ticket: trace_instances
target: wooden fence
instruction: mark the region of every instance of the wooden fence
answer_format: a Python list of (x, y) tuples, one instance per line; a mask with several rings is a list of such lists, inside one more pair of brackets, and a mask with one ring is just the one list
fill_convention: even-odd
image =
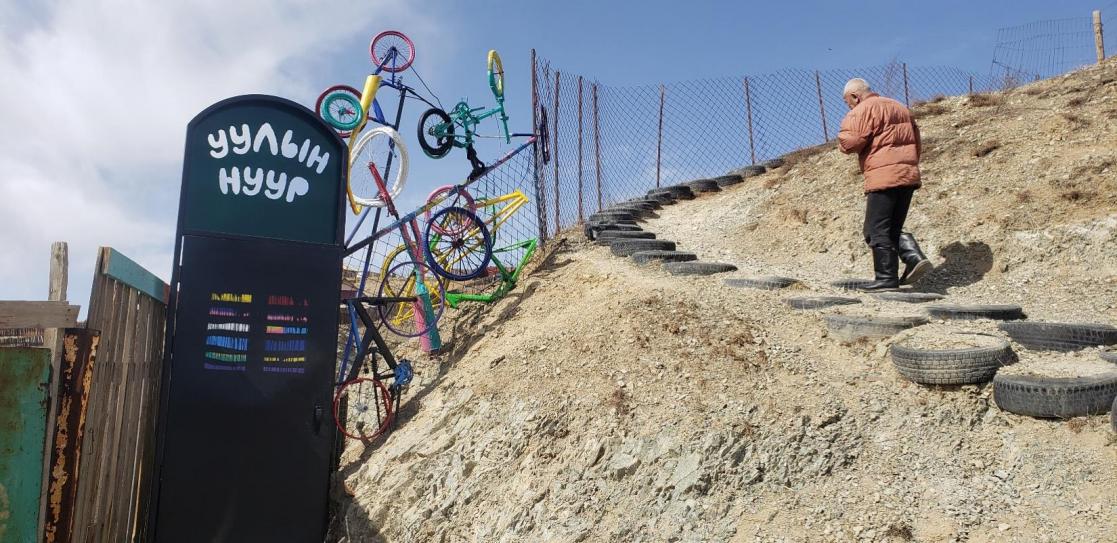
[(134, 262), (111, 248), (102, 247), (95, 271), (86, 326), (102, 331), (96, 371), (91, 386), (74, 517), (73, 542), (78, 543), (98, 542), (113, 543), (132, 541), (146, 520), (144, 493), (149, 486), (154, 454), (154, 425), (160, 381), (167, 291), (167, 285)]

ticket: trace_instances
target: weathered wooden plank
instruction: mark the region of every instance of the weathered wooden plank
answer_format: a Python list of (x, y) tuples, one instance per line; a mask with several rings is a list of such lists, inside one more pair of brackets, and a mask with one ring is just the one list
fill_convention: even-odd
[(47, 390), (50, 368), (50, 350), (44, 348), (18, 347), (0, 349), (0, 543), (20, 543), (38, 540), (38, 534), (44, 448), (47, 422)]
[(62, 328), (73, 327), (76, 323), (80, 306), (70, 304), (64, 301), (0, 301), (0, 328)]
[(166, 306), (161, 304), (155, 307), (151, 317), (153, 330), (150, 355), (147, 362), (145, 378), (147, 384), (145, 388), (149, 393), (146, 399), (146, 408), (142, 414), (144, 440), (142, 454), (138, 460), (140, 471), (136, 498), (134, 502), (136, 506), (133, 531), (135, 538), (142, 539), (147, 532), (147, 523), (149, 519), (149, 507), (152, 501), (150, 497), (153, 480), (155, 454), (156, 450), (155, 422), (158, 416), (159, 400), (161, 392), (163, 352), (166, 321)]
[(65, 330), (63, 341), (63, 352), (55, 429), (51, 443), (51, 471), (47, 515), (43, 540), (47, 543), (68, 543), (73, 541), (76, 505), (82, 460), (81, 456), (88, 401), (100, 337), (99, 331), (86, 328)]
[[(52, 243), (47, 301), (66, 301), (68, 286), (68, 245), (64, 242)], [(60, 370), (62, 351), (62, 336), (57, 329), (45, 329), (43, 333), (43, 345), (51, 349), (51, 380), (48, 390), (48, 394), (54, 394), (58, 387), (58, 380), (61, 374)], [(47, 435), (53, 435), (56, 416), (54, 398), (50, 398), (48, 404)], [(50, 460), (49, 455), (44, 455), (43, 462), (42, 486), (47, 489), (49, 484)], [(47, 497), (44, 491), (41, 501), (39, 514), (40, 518), (38, 529), (41, 534), (46, 515)]]
[(109, 247), (102, 247), (103, 262), (102, 273), (159, 301), (166, 303), (169, 290), (169, 286), (156, 276), (129, 258)]
[(121, 493), (121, 481), (124, 477), (124, 467), (121, 463), (128, 439), (129, 421), (134, 415), (130, 409), (132, 357), (135, 353), (135, 344), (137, 332), (137, 307), (141, 292), (130, 288), (126, 290), (126, 302), (123, 308), (124, 318), (119, 346), (119, 352), (116, 359), (118, 376), (116, 402), (114, 407), (113, 434), (113, 442), (109, 449), (114, 451), (109, 464), (110, 468), (103, 489), (108, 491), (103, 494), (103, 512), (101, 528), (101, 541), (123, 541), (118, 536), (120, 516), (118, 512)]
[[(88, 481), (95, 480), (97, 459), (98, 444), (100, 440), (100, 421), (104, 400), (102, 379), (96, 379), (91, 383), (85, 437), (82, 449), (82, 457), (86, 459), (86, 475), (78, 485), (77, 505), (75, 509), (74, 542), (85, 541), (84, 536), (87, 526), (87, 510), (94, 489)], [(96, 272), (101, 268), (100, 256), (95, 269), (87, 320), (88, 326), (100, 330), (105, 334), (105, 329), (108, 324), (106, 315), (111, 311), (111, 283), (116, 282)]]

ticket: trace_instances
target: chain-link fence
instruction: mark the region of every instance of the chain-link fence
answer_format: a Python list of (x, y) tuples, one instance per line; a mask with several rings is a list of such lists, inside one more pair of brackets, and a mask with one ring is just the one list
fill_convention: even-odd
[(1037, 21), (1018, 26), (1001, 28), (997, 30), (991, 70), (994, 76), (1003, 81), (1006, 86), (1012, 86), (1058, 75), (1097, 61), (1098, 50), (1096, 40), (1096, 33), (1103, 35), (1104, 50), (1111, 54), (1117, 46), (1117, 28), (1107, 34), (1101, 31), (1117, 19), (1117, 1), (1099, 10), (1100, 16), (1096, 22), (1092, 14), (1080, 17)]
[(877, 92), (909, 104), (939, 96), (999, 90), (1000, 80), (948, 67), (914, 67), (901, 62), (859, 69), (814, 71), (786, 70), (766, 75), (694, 80), (634, 87), (613, 87), (599, 83), (593, 78), (561, 71), (533, 53), (533, 106), (537, 123), (547, 120), (549, 163), (540, 165), (541, 229), (551, 234), (610, 204), (640, 195), (649, 189), (717, 175), (783, 155), (788, 152), (834, 139), (848, 109), (842, 100), (842, 87), (852, 77), (866, 78)]

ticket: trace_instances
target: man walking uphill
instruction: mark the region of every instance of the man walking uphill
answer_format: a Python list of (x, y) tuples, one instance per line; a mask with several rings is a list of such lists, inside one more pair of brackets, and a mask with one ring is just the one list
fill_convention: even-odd
[[(921, 144), (919, 131), (911, 112), (899, 102), (875, 94), (865, 80), (858, 78), (849, 81), (844, 88), (843, 98), (851, 110), (842, 121), (839, 136), (839, 147), (844, 154), (857, 153), (864, 178), (866, 205), (864, 237), (872, 252), (876, 280), (861, 288), (868, 291), (895, 289), (901, 284), (913, 284), (934, 267), (924, 255), (912, 235), (902, 231), (914, 191), (921, 186), (919, 167)], [(904, 276), (898, 278), (899, 259), (905, 262)]]

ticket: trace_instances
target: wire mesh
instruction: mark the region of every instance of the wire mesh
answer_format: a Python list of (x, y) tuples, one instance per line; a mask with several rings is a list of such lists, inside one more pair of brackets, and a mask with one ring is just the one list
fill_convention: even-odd
[[(1037, 21), (1016, 26), (997, 29), (991, 72), (1001, 81), (1003, 86), (1009, 87), (1061, 74), (1096, 62), (1097, 58), (1093, 20), (1092, 16)], [(1103, 30), (1117, 20), (1117, 2), (1113, 2), (1100, 10)], [(1104, 49), (1111, 54), (1117, 46), (1117, 34), (1110, 32), (1104, 38)]]
[(539, 109), (547, 113), (551, 162), (540, 167), (539, 176), (542, 216), (541, 228), (552, 233), (574, 224), (604, 206), (639, 196), (650, 189), (718, 175), (835, 138), (847, 109), (841, 97), (843, 85), (852, 77), (865, 77), (880, 94), (909, 103), (936, 97), (1000, 89), (1000, 81), (993, 76), (973, 74), (952, 67), (912, 67), (900, 62), (864, 68), (819, 71), (786, 70), (770, 74), (683, 81), (633, 87), (612, 87), (593, 78), (556, 69), (545, 59), (538, 58), (535, 64), (536, 97)]

